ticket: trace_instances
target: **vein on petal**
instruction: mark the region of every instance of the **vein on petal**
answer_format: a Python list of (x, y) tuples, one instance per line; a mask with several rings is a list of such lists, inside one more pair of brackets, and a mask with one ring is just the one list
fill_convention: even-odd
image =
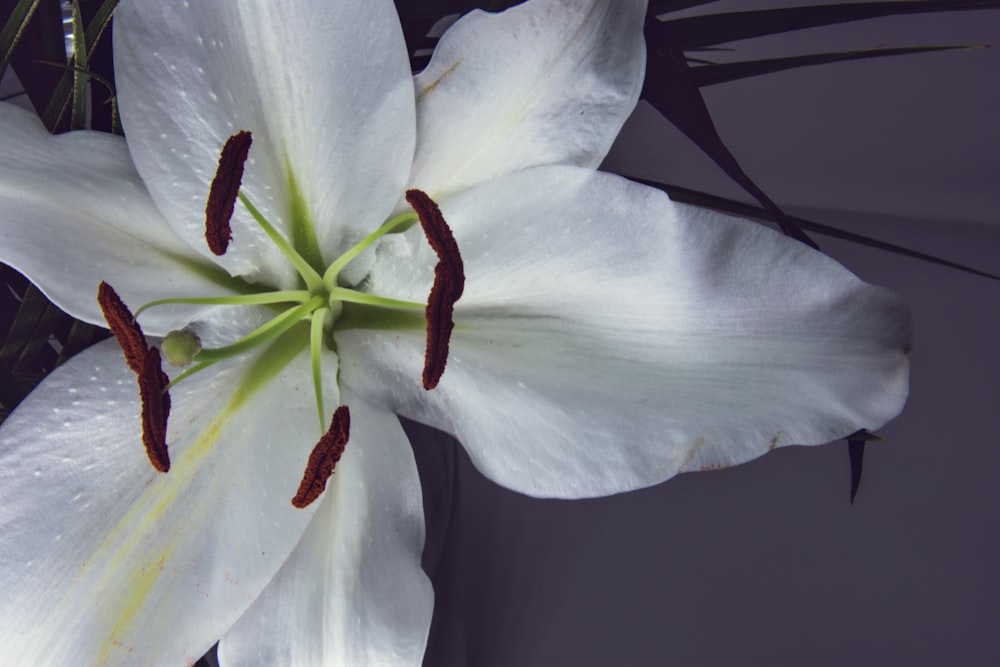
[(464, 61), (464, 57), (460, 57), (450, 66), (436, 79), (422, 89), (417, 95), (416, 100), (418, 104), (424, 97), (431, 92), (449, 75)]

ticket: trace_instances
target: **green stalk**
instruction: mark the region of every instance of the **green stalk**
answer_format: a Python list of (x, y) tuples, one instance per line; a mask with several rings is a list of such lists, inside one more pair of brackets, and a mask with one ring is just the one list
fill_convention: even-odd
[(415, 213), (405, 213), (388, 221), (343, 254), (328, 267), (323, 276), (323, 282), (330, 291), (336, 286), (336, 279), (342, 269), (376, 240), (403, 224), (413, 222), (419, 218)]
[(142, 306), (135, 311), (134, 316), (136, 317), (145, 310), (157, 306), (171, 304), (218, 305), (262, 305), (291, 302), (304, 303), (309, 299), (310, 293), (304, 290), (283, 290), (256, 294), (210, 297), (190, 297), (168, 298), (155, 300)]
[(197, 363), (208, 362), (212, 363), (242, 354), (262, 344), (279, 336), (293, 327), (311, 312), (323, 304), (323, 298), (319, 296), (314, 296), (307, 302), (299, 306), (287, 310), (238, 341), (229, 345), (214, 349), (204, 349), (197, 354), (194, 359)]
[(329, 308), (322, 308), (313, 312), (310, 329), (310, 349), (312, 373), (315, 399), (316, 401), (321, 435), (325, 430), (325, 412), (323, 394), (321, 368), (321, 354), (325, 322), (327, 315), (331, 312)]
[(323, 279), (318, 273), (287, 241), (266, 219), (244, 194), (240, 191), (239, 198), (258, 224), (268, 235), (275, 244), (291, 262), (295, 267), (311, 292), (320, 291), (323, 287)]
[(426, 307), (425, 303), (414, 302), (389, 298), (365, 293), (345, 288), (337, 287), (332, 287), (329, 292), (331, 301), (336, 301), (357, 303), (391, 308), (408, 309), (415, 309), (423, 311)]

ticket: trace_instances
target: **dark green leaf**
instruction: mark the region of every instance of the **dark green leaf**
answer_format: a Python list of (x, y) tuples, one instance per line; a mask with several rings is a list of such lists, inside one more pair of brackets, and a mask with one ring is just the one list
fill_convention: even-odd
[(658, 15), (680, 11), (686, 9), (716, 2), (718, 0), (650, 0), (648, 7), (648, 14), (653, 15)]
[[(74, 74), (72, 70), (64, 70), (59, 79), (44, 111), (41, 115), (43, 123), (52, 131), (63, 126), (65, 121), (64, 116), (72, 97)], [(112, 14), (119, 0), (104, 0), (93, 17), (88, 23), (84, 35), (88, 60), (93, 55), (95, 48), (111, 21)], [(65, 62), (65, 58), (51, 62)]]
[(10, 368), (5, 364), (0, 361), (0, 424), (7, 416), (23, 399), (26, 394), (22, 389), (19, 382), (14, 376)]
[(714, 14), (668, 20), (663, 23), (670, 24), (670, 33), (678, 48), (685, 50), (802, 29), (888, 16), (922, 13), (996, 8), (1000, 7), (1000, 0), (909, 0), (905, 1), (861, 2)]
[(847, 437), (851, 475), (850, 503), (853, 505), (860, 486), (863, 469), (863, 462), (866, 442), (882, 442), (882, 438), (863, 429)]
[(0, 264), (0, 422), (56, 366), (91, 344), (109, 335), (106, 330), (76, 321), (48, 301), (41, 292), (12, 268)]
[(88, 59), (84, 35), (83, 16), (80, 7), (79, 0), (72, 1), (73, 53), (73, 69), (72, 108), (70, 125), (71, 129), (86, 129), (86, 106), (87, 96), (86, 92)]
[(947, 50), (977, 48), (970, 46), (929, 46), (925, 47), (884, 48), (817, 54), (719, 64), (708, 64), (703, 66), (692, 68), (692, 76), (697, 86), (703, 87), (795, 68), (820, 65), (852, 60)]
[(62, 345), (56, 364), (58, 365), (63, 363), (91, 345), (105, 338), (109, 337), (110, 333), (105, 329), (99, 328), (81, 321), (73, 320), (71, 327)]
[(117, 106), (117, 96), (113, 84), (104, 77), (92, 71), (73, 65), (61, 65), (54, 63), (50, 63), (54, 66), (80, 73), (85, 77), (95, 84), (102, 87), (107, 95), (105, 102), (110, 108), (110, 126), (106, 129), (111, 133), (121, 135), (123, 133)]
[(7, 16), (0, 34), (0, 79), (5, 74), (6, 68), (21, 37), (27, 25), (38, 6), (40, 0), (18, 0), (12, 8), (11, 13)]
[(847, 439), (859, 440), (866, 442), (874, 442), (878, 443), (885, 442), (883, 438), (875, 434), (870, 432), (865, 429), (862, 429), (850, 435)]
[(113, 22), (108, 23), (113, 5), (109, 7), (108, 0), (99, 3), (92, 0), (81, 4), (85, 25), (90, 25), (94, 20), (107, 23), (102, 35), (88, 52), (88, 67), (91, 78), (91, 103), (90, 128), (94, 130), (122, 134), (115, 95), (112, 40)]
[(853, 505), (860, 486), (863, 469), (863, 461), (866, 442), (864, 439), (848, 438), (848, 445), (851, 474), (850, 503)]
[[(879, 249), (896, 254), (962, 271), (990, 279), (1000, 281), (1000, 276), (941, 258), (869, 237), (793, 216), (785, 216), (790, 218), (800, 227), (816, 233)], [(741, 216), (773, 221), (769, 211), (760, 207), (660, 182), (630, 177), (634, 181), (666, 191), (673, 200), (711, 208)]]
[[(50, 338), (62, 328), (67, 326), (67, 316), (59, 309), (48, 301), (40, 291), (32, 285), (26, 293), (22, 305), (22, 311), (27, 311), (24, 324), (31, 324), (32, 328), (26, 331), (27, 335), (20, 343), (20, 352), (14, 363), (14, 372), (32, 372), (36, 368), (49, 370), (55, 366), (56, 353), (49, 343)], [(12, 334), (21, 323), (20, 310), (12, 328)]]
[[(34, 286), (29, 285), (24, 294), (0, 349), (0, 361), (13, 368), (31, 357), (30, 348), (38, 347), (38, 341), (33, 339), (40, 337), (43, 330), (42, 323), (46, 321), (49, 302)], [(44, 344), (44, 339), (40, 342)]]
[[(66, 58), (61, 9), (58, 2), (41, 2), (23, 29), (22, 35), (14, 49), (10, 62), (36, 112), (41, 114), (50, 100), (60, 80), (61, 72), (44, 63), (66, 63)], [(0, 16), (10, 17), (20, 0), (0, 0)], [(66, 131), (69, 127), (68, 117), (58, 125), (47, 125), (51, 131)]]
[(647, 18), (646, 25), (647, 49), (647, 68), (642, 97), (686, 135), (736, 182), (748, 192), (770, 212), (769, 218), (777, 222), (785, 234), (817, 249), (817, 245), (790, 219), (778, 207), (746, 174), (720, 137), (702, 96), (682, 53), (669, 38), (670, 27), (654, 18)]

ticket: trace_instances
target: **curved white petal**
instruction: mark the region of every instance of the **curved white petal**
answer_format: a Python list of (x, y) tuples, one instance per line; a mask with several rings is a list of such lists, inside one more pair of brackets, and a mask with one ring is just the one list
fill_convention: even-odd
[[(136, 384), (113, 341), (104, 342), (77, 356), (46, 379), (0, 428), (0, 665), (181, 665), (195, 662), (250, 605), (286, 559), (307, 526), (315, 508), (297, 510), (290, 504), (319, 433), (306, 354), (297, 354), (283, 367), (281, 355), (268, 354), (273, 378), (249, 363), (225, 363), (183, 381), (173, 391), (168, 436), (172, 466), (166, 475), (153, 471), (141, 445)], [(248, 371), (259, 384), (247, 382)], [(336, 402), (335, 387), (327, 399)], [(284, 347), (289, 354), (299, 346)]]
[(424, 536), (422, 498), (417, 471), (410, 446), (394, 414), (373, 407), (346, 391), (341, 398), (351, 411), (351, 436), (317, 513), (302, 541), (255, 603), (220, 642), (220, 664), (243, 667), (280, 665), (311, 666), (342, 665), (384, 667), (421, 664), (433, 610), (433, 590), (420, 565)]
[[(909, 311), (896, 295), (862, 282), (832, 260), (759, 225), (671, 202), (664, 194), (611, 175), (567, 167), (544, 167), (513, 174), (470, 190), (442, 207), (465, 257), (466, 288), (458, 305), (447, 368), (437, 388), (427, 393), (419, 386), (424, 344), (422, 332), (348, 330), (339, 334), (343, 382), (374, 402), (456, 434), (485, 475), (509, 488), (534, 495), (570, 497), (613, 493), (659, 482), (679, 472), (741, 463), (779, 445), (824, 443), (864, 427), (876, 429), (899, 412), (908, 392)], [(373, 276), (372, 291), (415, 299), (426, 293), (433, 253), (419, 244), (412, 255), (383, 256)]]
[[(125, 143), (119, 137), (93, 132), (76, 132), (52, 137), (32, 113), (8, 104), (0, 104), (0, 238), (0, 260), (25, 273), (52, 301), (77, 318), (103, 325), (104, 321), (95, 298), (100, 281), (109, 281), (133, 308), (154, 299), (181, 296), (223, 295), (230, 292), (204, 276), (213, 271), (225, 278), (223, 272), (197, 255), (175, 235), (159, 214), (132, 165)], [(194, 311), (189, 307), (174, 307), (152, 311), (141, 319), (149, 334), (162, 334), (184, 323)]]
[[(123, 0), (115, 24), (116, 75), (123, 123), (136, 165), (161, 211), (182, 236), (193, 244), (204, 237), (204, 207), (225, 139), (243, 129), (254, 133), (242, 189), (274, 225), (291, 235), (294, 197), (288, 178), (293, 176), (327, 261), (347, 242), (343, 235), (357, 236), (376, 228), (398, 200), (412, 159), (415, 132), (412, 80), (398, 17), (390, 0), (276, 3), (268, 1), (164, 3), (157, 0)], [(219, 262), (234, 272), (287, 285), (292, 278), (288, 265), (242, 207), (237, 205), (231, 249)]]
[(458, 20), (442, 37), (427, 68), (416, 77), (418, 140), (411, 185), (439, 198), (520, 168), (558, 163), (595, 167), (601, 162), (638, 99), (644, 75), (645, 51), (642, 29), (646, 4), (645, 0), (533, 0), (496, 15), (476, 10)]

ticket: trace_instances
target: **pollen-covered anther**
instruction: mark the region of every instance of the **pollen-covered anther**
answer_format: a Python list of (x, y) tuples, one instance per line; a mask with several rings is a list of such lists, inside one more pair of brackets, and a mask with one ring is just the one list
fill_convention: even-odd
[(327, 481), (332, 474), (344, 451), (349, 438), (350, 424), (350, 414), (347, 406), (339, 406), (334, 413), (329, 429), (312, 450), (302, 479), (296, 494), (291, 502), (294, 507), (301, 509), (306, 507), (316, 500), (325, 490)]
[(160, 353), (157, 348), (153, 347), (148, 349), (144, 357), (142, 370), (138, 378), (139, 390), (142, 409), (142, 439), (150, 462), (157, 471), (165, 473), (170, 469), (170, 463), (166, 441), (167, 421), (170, 409), (169, 395), (165, 390), (170, 378), (162, 371)]
[(412, 189), (406, 192), (406, 199), (416, 212), (428, 241), (440, 259), (434, 269), (435, 277), (425, 312), (427, 323), (427, 337), (424, 366), (422, 379), (424, 388), (428, 390), (435, 388), (444, 372), (448, 356), (450, 338), (454, 325), (453, 319), (454, 305), (462, 295), (464, 288), (464, 266), (457, 243), (437, 204), (423, 191)]
[(142, 374), (145, 355), (149, 348), (144, 335), (134, 316), (113, 288), (107, 283), (102, 281), (99, 286), (97, 299), (107, 324), (123, 351), (127, 364), (132, 371), (138, 374)]
[(206, 241), (211, 251), (218, 256), (224, 255), (232, 238), (230, 222), (234, 211), (244, 171), (244, 167), (252, 141), (251, 132), (241, 131), (228, 139), (221, 153), (216, 174), (211, 185), (208, 201), (206, 207)]

